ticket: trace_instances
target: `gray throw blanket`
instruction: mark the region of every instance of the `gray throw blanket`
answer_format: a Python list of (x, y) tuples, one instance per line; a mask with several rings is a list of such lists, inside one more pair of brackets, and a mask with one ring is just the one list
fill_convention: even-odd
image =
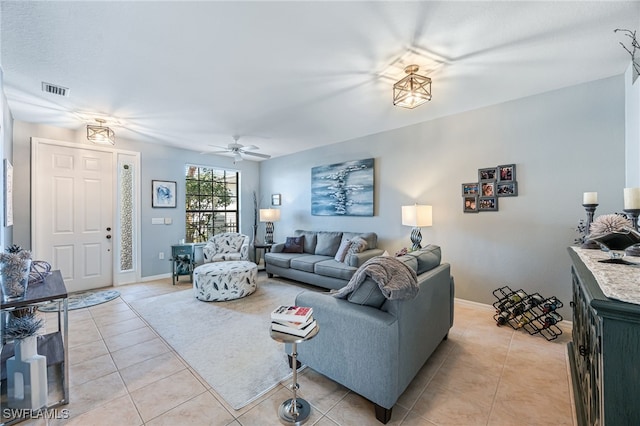
[(337, 298), (345, 298), (354, 291), (369, 277), (377, 284), (385, 297), (390, 300), (403, 300), (415, 298), (419, 290), (416, 272), (410, 267), (403, 262), (395, 258), (387, 256), (377, 256), (367, 261), (357, 269), (347, 285), (332, 295)]

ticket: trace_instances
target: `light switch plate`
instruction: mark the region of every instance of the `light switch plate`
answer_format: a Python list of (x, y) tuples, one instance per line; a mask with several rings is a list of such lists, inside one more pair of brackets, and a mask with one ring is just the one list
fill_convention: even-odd
[(164, 224), (164, 218), (152, 218), (152, 225), (160, 225)]
[(172, 218), (168, 217), (164, 218), (164, 223), (165, 225), (169, 225), (172, 224)]

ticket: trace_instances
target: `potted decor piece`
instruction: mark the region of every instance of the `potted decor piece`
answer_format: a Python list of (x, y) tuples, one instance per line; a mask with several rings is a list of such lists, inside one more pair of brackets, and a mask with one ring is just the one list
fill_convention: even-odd
[(22, 298), (25, 294), (27, 289), (32, 260), (30, 251), (22, 250), (20, 246), (12, 245), (6, 249), (6, 252), (0, 254), (0, 282), (2, 286), (3, 298), (5, 302), (16, 300)]
[(34, 312), (27, 308), (11, 312), (4, 332), (6, 339), (14, 341), (14, 356), (8, 359), (6, 363), (7, 381), (7, 404), (10, 408), (36, 410), (46, 406), (48, 389), (47, 376), (47, 366), (46, 357), (37, 353), (37, 333), (43, 324), (43, 320), (36, 317)]

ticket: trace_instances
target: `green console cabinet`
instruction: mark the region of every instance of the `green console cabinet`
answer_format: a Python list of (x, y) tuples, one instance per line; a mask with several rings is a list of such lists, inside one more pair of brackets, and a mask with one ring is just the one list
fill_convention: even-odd
[[(583, 258), (579, 255), (580, 249), (568, 248), (572, 260), (573, 302), (573, 321), (572, 340), (567, 346), (578, 422), (580, 426), (607, 425), (611, 426), (640, 425), (640, 304), (622, 301), (617, 299), (640, 300), (640, 267), (627, 265), (597, 263), (599, 258), (605, 258), (606, 254), (598, 250), (582, 251)], [(606, 297), (603, 291), (603, 283), (607, 292), (611, 284), (620, 296), (615, 299)], [(598, 269), (597, 273), (592, 272), (594, 268)]]

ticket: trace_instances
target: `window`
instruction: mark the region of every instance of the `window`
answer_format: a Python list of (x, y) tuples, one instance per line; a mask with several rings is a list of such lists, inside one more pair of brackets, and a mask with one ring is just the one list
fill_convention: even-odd
[(185, 189), (186, 199), (186, 242), (206, 242), (210, 236), (226, 232), (239, 232), (238, 190), (239, 173), (231, 171), (191, 165), (186, 165)]

